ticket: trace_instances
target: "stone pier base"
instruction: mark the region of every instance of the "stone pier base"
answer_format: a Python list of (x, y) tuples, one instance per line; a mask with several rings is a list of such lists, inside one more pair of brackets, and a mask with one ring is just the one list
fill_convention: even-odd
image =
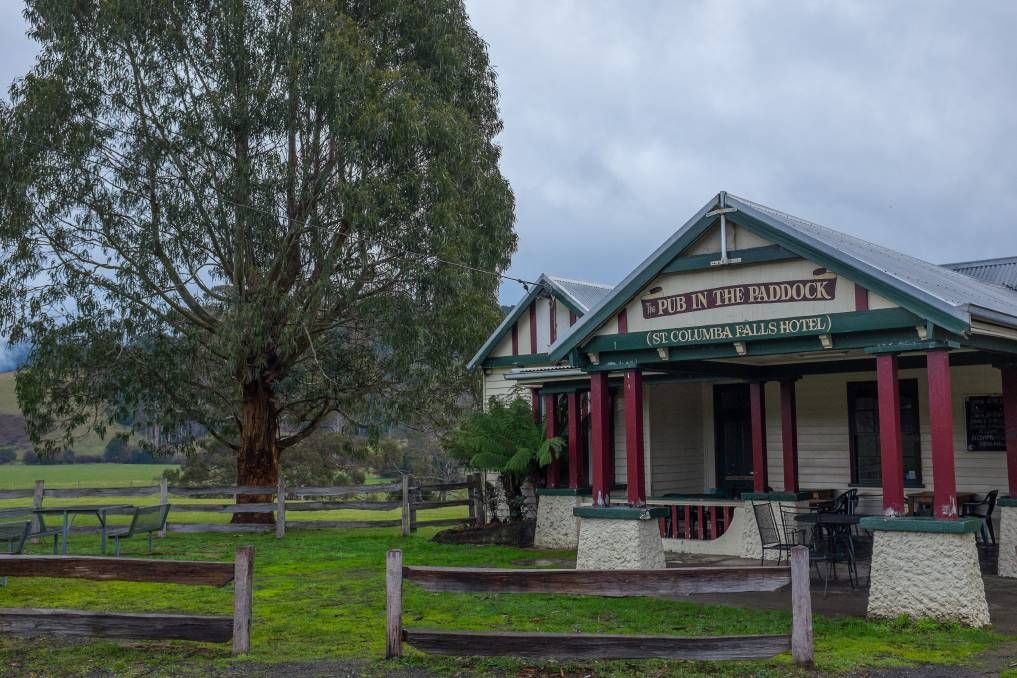
[(593, 507), (573, 508), (575, 516), (580, 519), (580, 526), (576, 569), (663, 569), (665, 564), (658, 520), (667, 515), (667, 508)]
[(987, 626), (990, 622), (988, 607), (979, 565), (975, 534), (981, 525), (981, 519), (938, 520), (927, 518), (885, 518), (871, 517), (862, 519), (861, 526), (874, 533), (868, 615), (874, 618), (889, 618), (906, 615), (914, 619), (930, 619), (946, 622), (956, 622), (975, 627)]
[(997, 506), (1000, 510), (1000, 528), (998, 538), (999, 551), (998, 564), (998, 572), (1000, 576), (1013, 578), (1017, 578), (1017, 497), (1006, 497), (998, 500)]
[(583, 501), (589, 497), (589, 490), (564, 488), (548, 489), (541, 488), (536, 491), (538, 502), (534, 546), (540, 548), (571, 550), (578, 547), (579, 521), (573, 514), (573, 509), (582, 505)]

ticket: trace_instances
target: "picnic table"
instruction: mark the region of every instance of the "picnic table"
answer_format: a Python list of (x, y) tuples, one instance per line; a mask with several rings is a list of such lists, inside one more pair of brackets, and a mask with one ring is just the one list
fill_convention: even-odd
[(62, 515), (61, 549), (62, 555), (67, 555), (69, 533), (73, 518), (79, 515), (95, 515), (100, 523), (101, 531), (101, 543), (102, 553), (106, 552), (107, 522), (107, 514), (112, 511), (131, 510), (133, 506), (125, 504), (115, 504), (113, 505), (76, 505), (45, 507), (34, 509), (34, 513), (44, 515)]

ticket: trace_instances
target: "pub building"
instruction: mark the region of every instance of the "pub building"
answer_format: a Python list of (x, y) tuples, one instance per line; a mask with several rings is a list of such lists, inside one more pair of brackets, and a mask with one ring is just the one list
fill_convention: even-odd
[[(473, 357), (470, 366), (483, 371), (484, 400), (527, 396), (548, 435), (566, 438), (566, 450), (545, 471), (538, 491), (536, 546), (577, 549), (577, 568), (663, 568), (665, 552), (776, 559), (781, 551), (762, 549), (758, 508), (768, 503), (779, 528), (784, 507), (827, 506), (847, 492), (856, 496), (861, 532), (873, 535), (868, 614), (879, 618), (906, 614), (982, 626), (990, 623), (975, 539), (999, 541), (999, 574), (1017, 576), (1017, 258), (942, 265), (932, 264), (721, 191), (615, 287), (542, 275)], [(997, 490), (999, 497), (991, 536), (982, 518), (990, 503), (964, 510)]]

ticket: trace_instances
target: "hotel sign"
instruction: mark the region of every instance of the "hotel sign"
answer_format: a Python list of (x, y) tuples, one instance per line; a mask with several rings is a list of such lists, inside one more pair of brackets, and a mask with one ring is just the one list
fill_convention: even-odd
[(646, 333), (646, 341), (648, 346), (653, 348), (676, 347), (714, 343), (730, 342), (818, 335), (830, 333), (832, 325), (830, 315), (816, 315), (765, 320), (650, 331)]
[(794, 280), (769, 283), (752, 283), (732, 285), (655, 298), (641, 300), (643, 317), (649, 319), (723, 307), (742, 305), (835, 300), (837, 278)]

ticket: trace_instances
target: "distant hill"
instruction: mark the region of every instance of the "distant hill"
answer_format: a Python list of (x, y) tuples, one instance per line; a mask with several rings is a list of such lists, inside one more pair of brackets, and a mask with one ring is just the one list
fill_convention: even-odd
[[(17, 402), (15, 391), (15, 372), (0, 372), (0, 448), (7, 447), (13, 447), (20, 452), (31, 450), (33, 446), (26, 433), (25, 422)], [(101, 455), (107, 442), (90, 432), (72, 446), (77, 454)]]

